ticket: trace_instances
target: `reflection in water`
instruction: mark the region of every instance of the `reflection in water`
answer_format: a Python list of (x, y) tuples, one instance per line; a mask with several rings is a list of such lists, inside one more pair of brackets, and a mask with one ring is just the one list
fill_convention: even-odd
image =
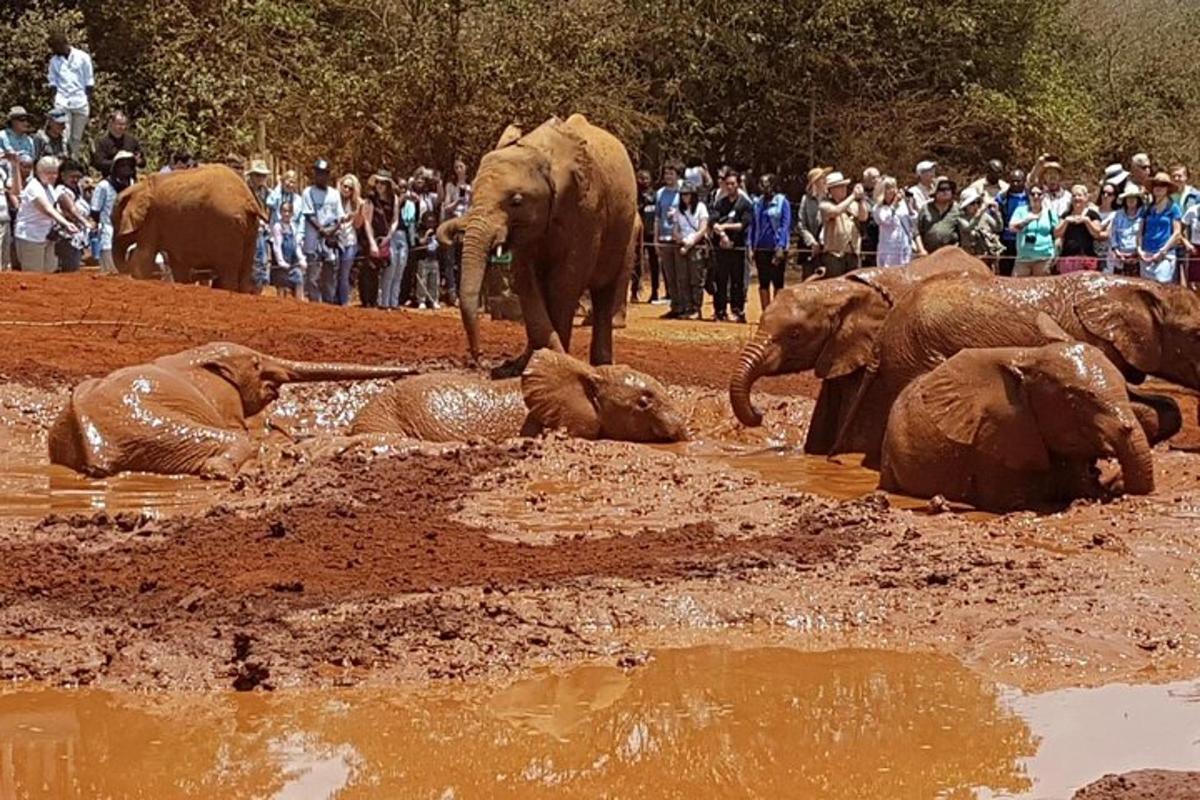
[(588, 667), (527, 680), (495, 693), (482, 688), (422, 696), (374, 691), (197, 696), (119, 696), (96, 692), (29, 691), (0, 697), (0, 797), (159, 798), (191, 797), (336, 798), (686, 798), (754, 797), (891, 798), (972, 797), (977, 786), (1001, 792), (1024, 792), (1031, 784), (1019, 765), (1037, 749), (1026, 723), (1004, 705), (997, 690), (948, 658), (863, 651), (806, 654), (784, 649), (731, 650), (712, 647), (660, 652), (649, 664), (627, 673), (608, 667)]
[(64, 467), (17, 457), (0, 457), (0, 516), (40, 516), (51, 512), (72, 513), (143, 511), (156, 514), (160, 512), (199, 508), (211, 501), (212, 484), (192, 476), (167, 476), (144, 473), (126, 473), (100, 480), (91, 479)]

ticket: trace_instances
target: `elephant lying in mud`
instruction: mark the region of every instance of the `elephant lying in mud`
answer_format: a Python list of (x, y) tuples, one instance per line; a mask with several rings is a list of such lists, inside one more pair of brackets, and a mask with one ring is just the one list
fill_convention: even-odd
[(915, 260), (906, 267), (859, 269), (839, 278), (809, 282), (781, 291), (765, 311), (754, 337), (743, 349), (729, 386), (731, 406), (739, 420), (747, 426), (759, 426), (763, 418), (751, 401), (750, 391), (759, 377), (813, 370), (823, 382), (805, 445), (806, 453), (828, 453), (861, 379), (863, 368), (874, 360), (876, 339), (891, 308), (923, 281), (949, 275), (991, 277), (990, 269), (981, 261), (957, 247), (949, 247)]
[(686, 424), (662, 385), (652, 377), (623, 366), (592, 367), (568, 355), (544, 349), (535, 351), (520, 378), (492, 381), (476, 376), (427, 374), (396, 383), (366, 405), (351, 424), (350, 433), (393, 433), (440, 443), (480, 437), (494, 442), (517, 436), (535, 435), (543, 429), (563, 428), (572, 436), (589, 439), (611, 439), (638, 442), (671, 442), (686, 439)]
[(229, 343), (210, 343), (143, 364), (119, 369), (102, 378), (85, 380), (77, 386), (49, 432), (50, 461), (98, 478), (126, 470), (169, 474), (196, 474), (204, 477), (230, 478), (256, 448), (247, 421), (275, 401), (283, 383), (403, 377), (414, 373), (411, 368), (291, 361), (268, 356), (241, 345)]
[(1120, 463), (1125, 493), (1148, 494), (1154, 489), (1153, 460), (1149, 443), (1129, 401), (1124, 378), (1099, 349), (1083, 343), (1054, 343), (1038, 348), (995, 348), (963, 350), (908, 385), (900, 394), (890, 412), (883, 445), (880, 488), (928, 498), (938, 494), (991, 511), (1008, 511), (1042, 503), (1103, 494), (1093, 465), (1097, 458), (1115, 456)]

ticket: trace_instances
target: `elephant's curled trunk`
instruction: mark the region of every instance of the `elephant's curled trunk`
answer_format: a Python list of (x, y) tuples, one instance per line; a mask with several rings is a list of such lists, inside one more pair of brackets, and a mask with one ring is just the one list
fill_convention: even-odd
[(1142, 427), (1136, 420), (1124, 422), (1121, 429), (1121, 434), (1115, 438), (1113, 445), (1116, 457), (1121, 467), (1124, 489), (1127, 494), (1146, 495), (1153, 492), (1155, 484), (1153, 458), (1150, 446)]
[(729, 391), (731, 405), (736, 416), (744, 425), (756, 427), (762, 424), (762, 415), (752, 402), (750, 392), (755, 381), (764, 374), (771, 374), (779, 358), (778, 351), (780, 347), (764, 334), (759, 334), (744, 347), (739, 357), (739, 362), (730, 380)]
[(465, 229), (460, 286), (460, 311), (471, 357), (478, 360), (480, 354), (478, 310), (489, 252), (494, 245), (502, 241), (499, 237), (501, 228), (480, 217), (469, 217), (461, 227)]
[(394, 378), (410, 376), (418, 372), (414, 368), (405, 366), (380, 366), (331, 362), (308, 362), (281, 360), (280, 364), (288, 373), (291, 382), (315, 382)]

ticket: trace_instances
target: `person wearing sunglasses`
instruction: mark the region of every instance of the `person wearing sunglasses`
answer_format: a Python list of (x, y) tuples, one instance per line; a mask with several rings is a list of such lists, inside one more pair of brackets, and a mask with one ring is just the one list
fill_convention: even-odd
[(1028, 191), (1029, 205), (1015, 212), (1009, 227), (1016, 234), (1017, 254), (1013, 269), (1013, 277), (1038, 276), (1048, 276), (1055, 256), (1055, 245), (1054, 234), (1059, 221), (1058, 216), (1046, 201), (1044, 190), (1037, 186), (1031, 186)]
[(1095, 239), (1094, 246), (1100, 269), (1107, 271), (1111, 243), (1110, 239), (1111, 229), (1111, 224), (1119, 209), (1117, 199), (1120, 188), (1115, 184), (1106, 182), (1101, 185), (1095, 202), (1096, 210), (1099, 216), (1099, 226), (1104, 232), (1104, 236)]

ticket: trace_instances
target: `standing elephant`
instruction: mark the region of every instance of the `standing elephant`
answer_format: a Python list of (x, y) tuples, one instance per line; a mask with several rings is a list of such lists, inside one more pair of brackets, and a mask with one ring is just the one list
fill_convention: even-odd
[(247, 419), (260, 413), (276, 399), (283, 383), (401, 377), (413, 374), (411, 368), (294, 361), (274, 358), (234, 343), (210, 343), (143, 364), (119, 369), (102, 378), (85, 380), (77, 386), (49, 432), (50, 461), (99, 478), (125, 470), (222, 478), (231, 477), (256, 448)]
[[(225, 165), (205, 165), (198, 168), (151, 175), (130, 186), (119, 195), (113, 214), (114, 239), (113, 258), (119, 271), (143, 279), (157, 276), (156, 254), (164, 251), (176, 282), (189, 282), (196, 271), (209, 271), (213, 276), (212, 286), (245, 293), (254, 292), (253, 265), (260, 222), (266, 220), (257, 200), (242, 177)], [(137, 246), (132, 256), (127, 258), (127, 251), (133, 245)]]
[(584, 291), (589, 292), (594, 313), (590, 357), (592, 365), (612, 363), (612, 320), (628, 284), (637, 243), (634, 231), (638, 218), (636, 182), (632, 164), (622, 142), (577, 113), (564, 122), (554, 117), (527, 135), (511, 125), (494, 150), (484, 156), (475, 179), (470, 211), (463, 217), (445, 222), (438, 231), (439, 241), (448, 242), (463, 232), (461, 314), (472, 358), (479, 359), (478, 304), (489, 253), (503, 245), (513, 253), (512, 274), (528, 336), (525, 354), (498, 370), (498, 374), (518, 375), (535, 348), (568, 352), (573, 318)]
[[(1043, 345), (1064, 339), (1085, 342), (1099, 348), (1129, 382), (1138, 384), (1149, 374), (1189, 388), (1200, 389), (1200, 298), (1180, 286), (1158, 284), (1136, 278), (1081, 272), (1055, 277), (1033, 278), (948, 278), (924, 284), (899, 301), (879, 332), (876, 360), (833, 451), (865, 453), (867, 466), (878, 464), (888, 414), (897, 396), (908, 384), (962, 349)], [(1169, 398), (1130, 391), (1137, 412), (1152, 441), (1159, 441), (1179, 431), (1179, 407)]]
[(495, 442), (514, 437), (535, 435), (544, 429), (562, 428), (572, 436), (589, 439), (612, 439), (637, 442), (674, 442), (687, 438), (685, 422), (662, 385), (652, 377), (623, 366), (591, 367), (568, 355), (542, 349), (534, 352), (521, 378), (490, 381), (472, 375), (430, 374), (411, 378), (391, 386), (364, 407), (351, 425), (350, 433), (394, 433), (431, 441), (459, 441), (479, 437)]
[(830, 280), (807, 282), (780, 292), (764, 313), (754, 337), (744, 347), (729, 387), (731, 405), (738, 419), (747, 426), (759, 426), (763, 418), (751, 401), (750, 392), (758, 377), (813, 370), (823, 381), (805, 447), (809, 453), (828, 453), (850, 402), (855, 395), (865, 367), (874, 361), (876, 340), (890, 309), (916, 286), (927, 279), (949, 275), (991, 276), (986, 264), (957, 247), (948, 247), (916, 260), (906, 267), (861, 269)]
[(1122, 375), (1098, 348), (1074, 341), (1033, 348), (992, 348), (963, 350), (903, 388), (891, 410), (883, 443), (880, 488), (922, 497), (939, 495), (992, 511), (1009, 511), (1043, 503), (1101, 494), (1094, 460), (1115, 455), (1120, 465), (1126, 494), (1149, 494), (1155, 488), (1151, 447), (1131, 406)]

